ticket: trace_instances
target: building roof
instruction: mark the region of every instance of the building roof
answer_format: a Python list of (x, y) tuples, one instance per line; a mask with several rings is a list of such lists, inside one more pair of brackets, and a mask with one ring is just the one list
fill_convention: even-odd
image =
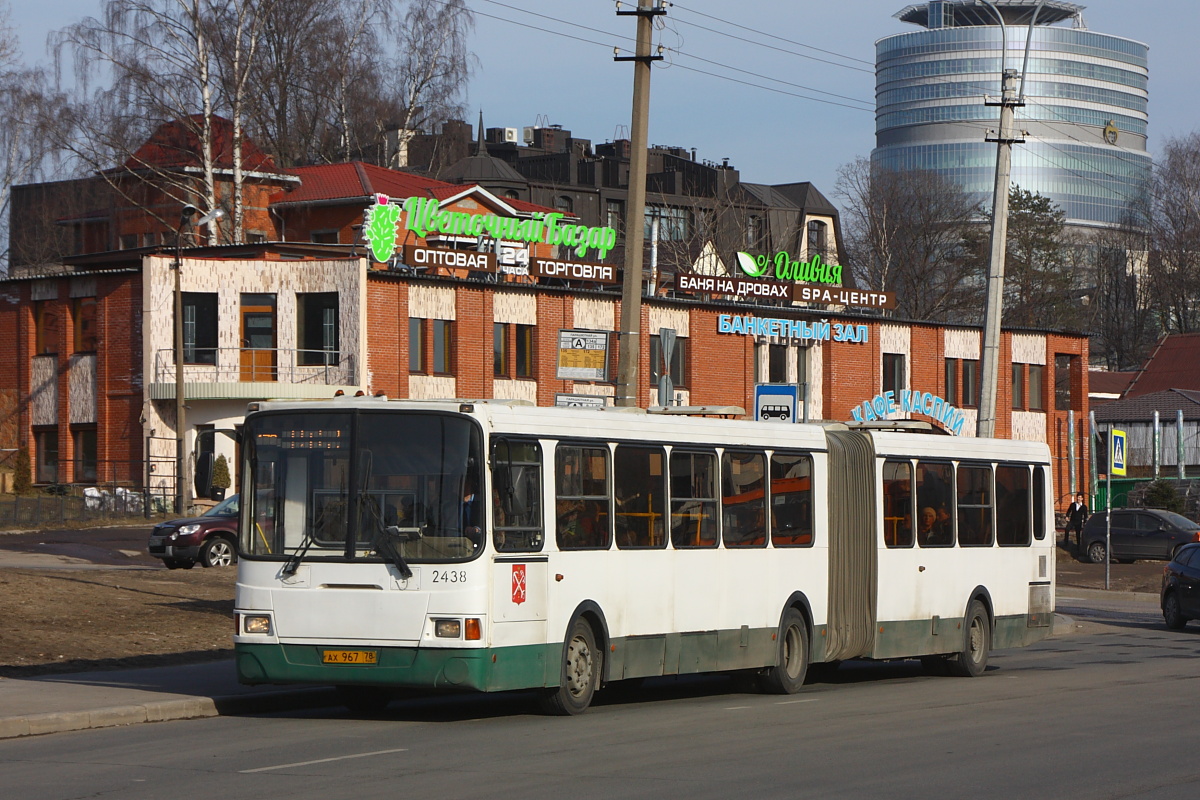
[(1121, 372), (1098, 370), (1090, 370), (1088, 374), (1089, 384), (1089, 395), (1093, 397), (1099, 396), (1115, 399), (1122, 396), (1137, 373), (1133, 371)]
[[(159, 169), (202, 168), (200, 134), (203, 123), (203, 115), (195, 114), (182, 119), (164, 123), (124, 162), (123, 169), (136, 170), (148, 168)], [(231, 120), (212, 115), (213, 158), (217, 169), (228, 170), (233, 168), (233, 126)], [(242, 169), (248, 172), (280, 173), (272, 159), (260, 150), (248, 137), (243, 135), (242, 144)]]
[(272, 206), (282, 206), (371, 199), (378, 193), (396, 197), (429, 196), (437, 190), (462, 188), (441, 181), (412, 173), (389, 169), (360, 161), (296, 167), (288, 170), (302, 181), (297, 189), (272, 197)]
[(1172, 424), (1179, 409), (1184, 411), (1184, 420), (1200, 420), (1200, 391), (1169, 389), (1156, 392), (1118, 400), (1095, 407), (1093, 411), (1097, 422), (1152, 422), (1154, 412), (1158, 410), (1161, 424)]
[[(997, 25), (997, 20), (991, 9), (975, 0), (946, 0), (945, 5), (954, 9), (953, 27)], [(992, 0), (1007, 25), (1029, 25), (1035, 9), (1039, 4), (1039, 0)], [(1085, 7), (1080, 5), (1059, 0), (1044, 0), (1041, 10), (1037, 13), (1037, 24), (1051, 24), (1080, 15)], [(929, 27), (929, 3), (922, 3), (908, 6), (893, 16), (901, 21)]]
[(1168, 335), (1161, 340), (1125, 392), (1125, 397), (1134, 397), (1170, 389), (1200, 391), (1200, 333)]

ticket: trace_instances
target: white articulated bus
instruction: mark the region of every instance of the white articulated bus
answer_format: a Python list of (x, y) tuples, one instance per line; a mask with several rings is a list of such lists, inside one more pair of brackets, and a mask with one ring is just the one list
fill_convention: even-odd
[(860, 429), (837, 423), (779, 424), (648, 413), (644, 410), (549, 408), (494, 401), (389, 401), (383, 398), (340, 398), (330, 401), (253, 403), (243, 429), (242, 512), (236, 602), (237, 671), (244, 684), (333, 684), (355, 711), (381, 707), (395, 687), (495, 691), (537, 688), (545, 711), (579, 714), (606, 682), (651, 676), (721, 671), (752, 673), (768, 692), (799, 691), (810, 663), (921, 657), (930, 669), (974, 676), (984, 672), (990, 648), (1027, 645), (1048, 635), (1053, 612), (1053, 542), (1048, 448), (1041, 443), (957, 438), (925, 431)]

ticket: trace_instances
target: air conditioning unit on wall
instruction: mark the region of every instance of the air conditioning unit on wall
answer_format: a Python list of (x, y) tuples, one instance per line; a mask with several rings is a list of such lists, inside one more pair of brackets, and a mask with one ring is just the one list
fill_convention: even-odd
[(518, 132), (517, 128), (508, 127), (504, 129), (504, 142), (518, 143)]
[(533, 145), (535, 126), (525, 126), (523, 129), (522, 140), (527, 145)]

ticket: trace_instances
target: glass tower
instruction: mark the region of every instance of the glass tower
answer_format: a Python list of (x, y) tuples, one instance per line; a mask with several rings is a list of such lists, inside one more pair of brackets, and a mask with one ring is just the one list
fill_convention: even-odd
[(984, 102), (999, 99), (1002, 68), (1022, 70), (1027, 37), (1033, 22), (1024, 92), (1025, 106), (1016, 109), (1016, 129), (1024, 132), (1025, 143), (1013, 145), (1011, 182), (1049, 197), (1066, 212), (1067, 224), (1094, 227), (1120, 223), (1128, 205), (1140, 197), (1151, 174), (1151, 157), (1146, 153), (1148, 86), (1148, 46), (1136, 41), (1086, 30), (1080, 5), (1046, 0), (1035, 17), (1035, 0), (994, 0), (990, 5), (969, 0), (934, 0), (902, 9), (895, 17), (925, 29), (886, 37), (877, 41), (876, 141), (872, 162), (891, 169), (931, 169), (954, 181), (991, 207), (997, 146), (984, 135), (998, 126), (999, 108)]

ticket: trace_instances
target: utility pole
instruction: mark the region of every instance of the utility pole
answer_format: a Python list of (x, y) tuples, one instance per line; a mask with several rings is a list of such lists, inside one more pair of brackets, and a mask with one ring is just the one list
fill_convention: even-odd
[(619, 406), (636, 406), (638, 401), (640, 353), (644, 215), (645, 211), (650, 75), (652, 62), (663, 59), (661, 55), (651, 55), (654, 17), (667, 14), (660, 0), (639, 0), (636, 10), (623, 11), (618, 4), (617, 16), (637, 16), (636, 50), (634, 56), (614, 55), (614, 61), (634, 61), (634, 73), (629, 184), (625, 236), (625, 256), (619, 341), (618, 369), (615, 404)]
[[(982, 353), (982, 383), (977, 426), (977, 436), (990, 438), (995, 435), (1002, 309), (1003, 305), (1009, 186), (1011, 166), (1011, 145), (1025, 142), (1014, 133), (1013, 126), (1016, 107), (1025, 105), (1017, 96), (1015, 87), (1018, 71), (1004, 68), (1002, 76), (1002, 94), (999, 101), (987, 101), (985, 105), (1000, 106), (1000, 126), (994, 137), (989, 136), (984, 139), (998, 143), (992, 218), (989, 270)], [(1008, 46), (1005, 40), (1001, 47)]]

